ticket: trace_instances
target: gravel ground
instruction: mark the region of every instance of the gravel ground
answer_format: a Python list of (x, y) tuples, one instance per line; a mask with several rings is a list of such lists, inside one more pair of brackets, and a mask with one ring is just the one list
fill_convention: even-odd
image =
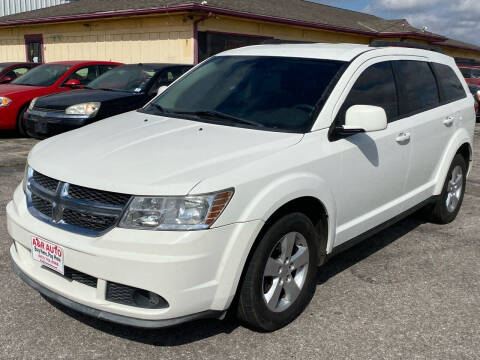
[[(321, 269), (315, 297), (303, 315), (288, 327), (271, 334), (257, 333), (242, 327), (233, 320), (220, 321), (214, 320), (200, 321), (165, 330), (140, 330), (100, 321), (81, 315), (45, 299), (11, 273), (8, 251), (11, 241), (6, 231), (5, 207), (22, 176), (27, 152), (36, 141), (29, 139), (16, 138), (14, 134), (5, 134), (0, 139), (0, 279), (4, 289), (0, 296), (0, 359), (270, 359), (275, 358), (312, 359), (480, 359), (480, 224), (478, 215), (480, 211), (480, 169), (474, 166), (468, 185), (463, 207), (457, 220), (449, 226), (439, 226), (426, 223), (412, 216), (338, 256)], [(476, 147), (476, 158), (480, 158), (480, 149)], [(480, 141), (480, 126), (475, 137)]]

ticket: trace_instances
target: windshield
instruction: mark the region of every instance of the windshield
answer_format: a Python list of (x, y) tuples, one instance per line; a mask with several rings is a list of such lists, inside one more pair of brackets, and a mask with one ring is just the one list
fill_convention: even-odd
[(22, 85), (39, 86), (50, 86), (54, 84), (71, 66), (66, 65), (50, 64), (46, 64), (37, 67), (31, 70), (21, 77), (13, 81), (12, 84)]
[(212, 121), (231, 126), (240, 124), (274, 130), (300, 132), (306, 132), (311, 128), (314, 114), (318, 111), (319, 102), (332, 80), (343, 66), (343, 62), (325, 60), (281, 57), (230, 56), (218, 56), (210, 59), (175, 83), (142, 111), (165, 115), (183, 115), (201, 121)]
[(125, 65), (114, 68), (103, 75), (94, 80), (87, 85), (87, 88), (96, 89), (100, 89), (129, 92), (134, 93), (143, 92), (149, 81), (155, 74), (157, 70), (140, 65)]

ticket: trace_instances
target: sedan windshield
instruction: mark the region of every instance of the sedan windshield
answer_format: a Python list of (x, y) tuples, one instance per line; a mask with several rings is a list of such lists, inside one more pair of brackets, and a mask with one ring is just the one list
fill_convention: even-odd
[(37, 67), (31, 70), (24, 75), (13, 81), (12, 84), (22, 85), (37, 86), (50, 86), (54, 84), (71, 66), (66, 65), (54, 64), (46, 64)]
[(155, 74), (157, 70), (137, 64), (138, 65), (126, 65), (117, 67), (109, 71), (91, 82), (86, 87), (92, 89), (104, 90), (121, 91), (135, 93), (143, 92), (149, 81)]
[(321, 106), (321, 100), (334, 77), (343, 68), (344, 62), (326, 60), (280, 57), (231, 56), (217, 56), (207, 61), (168, 88), (165, 92), (146, 107), (143, 111), (169, 116), (180, 116), (199, 121), (210, 121), (230, 126), (242, 126), (260, 128), (267, 130), (298, 132), (308, 132), (312, 126), (314, 114), (318, 114)]

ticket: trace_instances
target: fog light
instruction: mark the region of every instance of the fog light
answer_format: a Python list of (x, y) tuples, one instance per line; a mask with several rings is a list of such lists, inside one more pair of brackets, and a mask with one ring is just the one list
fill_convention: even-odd
[(165, 300), (158, 295), (154, 293), (144, 290), (140, 290), (140, 289), (134, 292), (134, 300), (135, 302), (138, 307), (155, 309), (157, 308), (161, 308), (165, 307)]

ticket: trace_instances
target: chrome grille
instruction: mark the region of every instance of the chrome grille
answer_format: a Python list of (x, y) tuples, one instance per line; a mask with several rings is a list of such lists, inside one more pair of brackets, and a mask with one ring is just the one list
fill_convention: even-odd
[(34, 107), (32, 110), (34, 111), (50, 113), (60, 113), (65, 114), (65, 109), (56, 109), (50, 108)]
[(35, 171), (33, 175), (33, 177), (36, 183), (48, 190), (55, 192), (57, 188), (59, 181), (56, 180)]
[(32, 195), (32, 203), (33, 207), (41, 213), (49, 217), (52, 217), (52, 208), (53, 206), (51, 202), (43, 199), (33, 194)]
[(117, 223), (130, 199), (130, 195), (116, 193), (93, 189), (58, 181), (33, 170), (29, 168), (27, 180), (27, 203), (30, 213), (37, 218), (52, 225), (77, 233), (90, 236), (99, 236), (113, 228)]
[(118, 206), (125, 206), (128, 202), (130, 198), (130, 195), (116, 193), (96, 190), (94, 189), (89, 189), (79, 186), (73, 184), (69, 186), (69, 196), (75, 199), (81, 200)]
[(102, 216), (98, 216), (80, 212), (68, 209), (65, 209), (63, 213), (63, 219), (66, 223), (80, 227), (89, 229), (100, 232), (112, 226), (116, 223), (117, 219), (116, 217)]

